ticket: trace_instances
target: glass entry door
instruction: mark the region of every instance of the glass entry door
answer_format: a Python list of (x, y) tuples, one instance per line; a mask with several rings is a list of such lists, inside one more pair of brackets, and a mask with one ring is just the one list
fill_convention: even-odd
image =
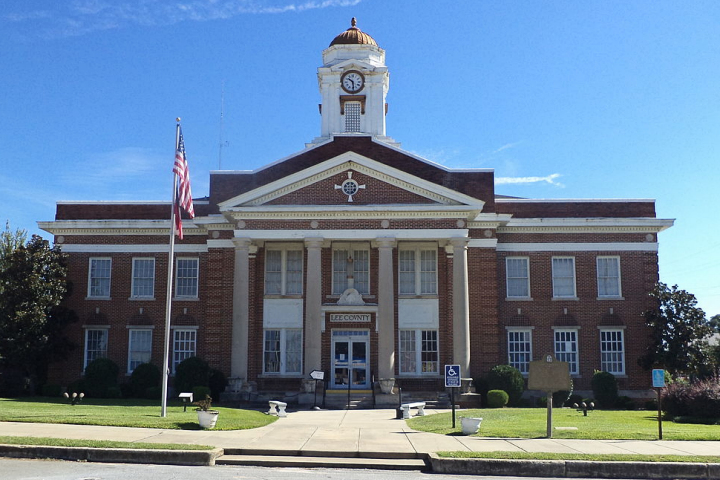
[(351, 389), (369, 389), (369, 330), (332, 330), (332, 353), (333, 363), (331, 384), (333, 389), (347, 389), (349, 383)]

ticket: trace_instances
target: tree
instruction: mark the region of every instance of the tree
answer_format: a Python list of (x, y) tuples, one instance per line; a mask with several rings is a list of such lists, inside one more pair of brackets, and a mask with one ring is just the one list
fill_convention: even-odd
[(697, 307), (697, 301), (693, 295), (675, 285), (671, 288), (660, 281), (649, 295), (657, 301), (657, 307), (643, 313), (646, 325), (650, 328), (652, 340), (644, 356), (639, 359), (640, 365), (647, 369), (655, 367), (665, 369), (674, 374), (695, 374), (701, 372), (707, 359), (707, 338), (713, 332), (707, 321), (703, 310)]
[[(0, 271), (4, 271), (6, 267), (6, 259), (16, 250), (24, 245), (27, 238), (26, 230), (18, 229), (14, 232), (10, 229), (9, 221), (6, 221), (6, 226), (4, 231), (0, 235)], [(2, 295), (2, 286), (0, 283), (0, 295)]]
[(70, 287), (66, 279), (67, 272), (66, 257), (57, 247), (51, 248), (48, 241), (37, 235), (33, 235), (26, 245), (16, 246), (4, 253), (0, 273), (0, 291), (4, 292), (0, 298), (0, 361), (4, 366), (18, 369), (25, 375), (37, 381), (44, 381), (48, 363), (56, 358), (62, 358), (72, 346), (62, 335), (63, 328), (68, 323), (77, 320), (74, 312), (60, 306)]
[(714, 331), (714, 333), (716, 333), (720, 334), (720, 314), (716, 314), (710, 318), (708, 323)]

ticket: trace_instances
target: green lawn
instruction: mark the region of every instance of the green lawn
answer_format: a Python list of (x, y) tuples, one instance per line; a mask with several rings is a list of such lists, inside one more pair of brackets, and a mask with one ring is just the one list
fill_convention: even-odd
[[(504, 408), (502, 409), (483, 409), (461, 410), (456, 412), (456, 429), (452, 428), (451, 412), (411, 418), (408, 422), (409, 426), (416, 430), (441, 434), (461, 434), (460, 416), (484, 418), (477, 436), (486, 437), (517, 438), (546, 438), (546, 409), (538, 408)], [(573, 409), (553, 409), (553, 427), (577, 427), (577, 430), (553, 430), (553, 438), (586, 439), (628, 439), (651, 440), (658, 438), (657, 413), (648, 411), (608, 411), (598, 410), (588, 413), (587, 417)], [(720, 425), (682, 424), (663, 420), (663, 440), (720, 440)]]
[(474, 458), (534, 460), (565, 460), (598, 461), (653, 462), (714, 463), (720, 463), (720, 456), (694, 455), (653, 455), (631, 454), (583, 454), (561, 453), (529, 452), (482, 452), (454, 451), (452, 452), (437, 452), (438, 456), (444, 458)]
[[(66, 399), (43, 397), (29, 397), (14, 399), (0, 398), (0, 421), (72, 424), (157, 428), (193, 430), (200, 430), (194, 406), (189, 406), (185, 413), (181, 404), (174, 402), (168, 403), (167, 417), (161, 417), (160, 401), (153, 401), (129, 399), (84, 399), (82, 403), (72, 406)], [(267, 415), (257, 411), (218, 407), (212, 408), (221, 412), (214, 430), (237, 430), (261, 427), (276, 421), (278, 417)]]

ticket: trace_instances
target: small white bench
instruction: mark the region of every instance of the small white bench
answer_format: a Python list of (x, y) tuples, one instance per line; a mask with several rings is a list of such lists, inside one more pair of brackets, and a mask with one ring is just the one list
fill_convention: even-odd
[(279, 417), (287, 417), (286, 409), (287, 403), (279, 401), (269, 401), (269, 410), (266, 414), (272, 415), (276, 415)]
[(423, 402), (416, 402), (412, 403), (405, 403), (400, 406), (403, 411), (403, 419), (407, 419), (410, 418), (410, 409), (417, 408), (418, 410), (417, 416), (424, 416), (425, 414), (424, 409), (427, 403)]

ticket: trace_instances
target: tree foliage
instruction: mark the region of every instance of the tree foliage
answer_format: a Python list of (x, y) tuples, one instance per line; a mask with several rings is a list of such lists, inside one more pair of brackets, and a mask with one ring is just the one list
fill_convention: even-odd
[(702, 372), (707, 358), (707, 339), (712, 330), (705, 317), (704, 311), (697, 307), (697, 301), (693, 295), (675, 285), (670, 287), (663, 283), (658, 283), (649, 295), (657, 301), (657, 307), (644, 312), (645, 323), (649, 327), (652, 340), (644, 356), (639, 359), (640, 365), (647, 369), (654, 368), (664, 368), (674, 374), (695, 374)]
[[(36, 379), (43, 380), (48, 362), (66, 353), (71, 345), (62, 335), (63, 326), (76, 319), (75, 313), (59, 306), (69, 292), (69, 285), (66, 279), (67, 271), (66, 258), (57, 247), (50, 248), (49, 242), (36, 234), (24, 245), (14, 245), (3, 252), (0, 274), (0, 320), (0, 362), (6, 366), (13, 367)], [(3, 235), (3, 249), (20, 237), (16, 236), (9, 240)]]

